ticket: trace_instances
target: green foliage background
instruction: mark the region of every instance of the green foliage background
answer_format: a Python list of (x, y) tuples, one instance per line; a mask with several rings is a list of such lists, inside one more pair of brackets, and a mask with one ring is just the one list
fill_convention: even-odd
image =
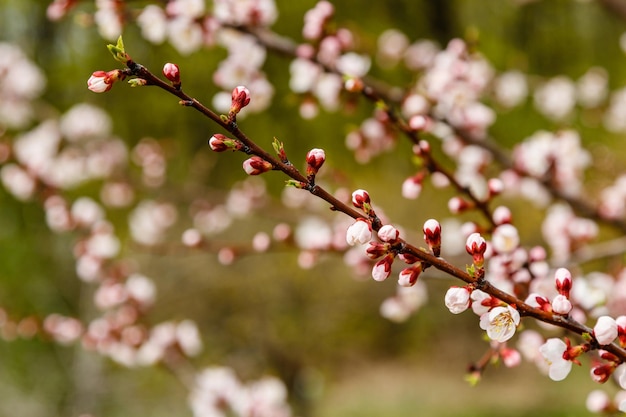
[[(295, 250), (245, 257), (229, 268), (218, 264), (213, 254), (175, 251), (152, 253), (126, 245), (123, 254), (138, 259), (144, 273), (156, 280), (160, 299), (150, 318), (154, 323), (171, 318), (192, 318), (201, 326), (206, 349), (196, 365), (226, 364), (235, 368), (244, 380), (272, 372), (288, 381), (299, 416), (343, 417), (436, 415), (441, 416), (583, 416), (585, 395), (593, 387), (584, 366), (563, 383), (551, 383), (529, 364), (517, 369), (490, 369), (477, 387), (471, 388), (463, 380), (466, 364), (478, 359), (485, 348), (474, 315), (451, 316), (442, 306), (443, 293), (452, 281), (432, 271), (427, 274), (431, 303), (405, 324), (393, 324), (378, 316), (379, 303), (394, 291), (394, 282), (355, 281), (338, 256), (327, 255), (312, 271), (297, 269)], [(606, 67), (613, 89), (626, 85), (625, 57), (619, 48), (618, 38), (626, 29), (626, 23), (594, 2), (544, 0), (518, 6), (509, 0), (398, 0), (371, 2), (344, 0), (335, 2), (337, 23), (355, 30), (360, 50), (373, 52), (378, 34), (395, 26), (412, 39), (431, 38), (445, 45), (453, 36), (472, 39), (498, 70), (517, 69), (542, 77), (564, 74), (576, 79), (592, 66)], [(45, 20), (46, 0), (0, 0), (0, 39), (19, 44), (45, 71), (49, 81), (45, 96), (51, 114), (62, 113), (79, 101), (103, 107), (113, 116), (115, 132), (131, 146), (144, 137), (155, 137), (170, 153), (167, 190), (140, 190), (140, 196), (178, 200), (184, 218), (185, 205), (197, 194), (218, 198), (231, 186), (244, 178), (241, 154), (213, 155), (205, 144), (216, 127), (156, 89), (130, 89), (120, 84), (107, 94), (95, 95), (85, 88), (91, 71), (116, 67), (94, 27), (83, 27), (70, 17), (57, 24)], [(0, 416), (76, 416), (86, 411), (98, 416), (155, 416), (188, 415), (185, 389), (164, 369), (125, 369), (77, 348), (61, 347), (38, 339), (0, 343)], [(293, 160), (313, 147), (325, 148), (328, 158), (324, 168), (342, 174), (342, 186), (367, 189), (392, 220), (405, 226), (416, 243), (423, 220), (443, 214), (449, 193), (427, 188), (417, 203), (400, 200), (400, 182), (412, 172), (409, 143), (403, 143), (366, 166), (357, 165), (344, 147), (345, 134), (371, 113), (372, 105), (362, 102), (349, 114), (324, 114), (310, 122), (297, 116), (297, 97), (288, 91), (288, 61), (269, 55), (265, 69), (276, 90), (273, 108), (242, 120), (241, 128), (269, 150), (273, 136), (283, 141)], [(33, 314), (42, 317), (53, 312), (90, 317), (91, 288), (79, 285), (71, 255), (73, 236), (48, 233), (39, 203), (19, 203), (0, 189), (0, 304), (17, 317)], [(207, 104), (216, 90), (210, 77), (225, 52), (214, 49), (183, 58), (169, 45), (154, 46), (141, 39), (132, 25), (123, 35), (132, 58), (157, 72), (167, 60), (180, 65), (185, 91)], [(596, 176), (617, 173), (624, 162), (623, 137), (603, 131), (592, 113), (585, 124), (576, 119), (571, 122), (600, 163)], [(491, 133), (506, 148), (537, 130), (562, 127), (534, 113), (531, 102), (500, 116)], [(280, 15), (275, 30), (299, 40), (302, 14), (316, 2), (278, 0)], [(512, 202), (526, 246), (542, 242), (536, 224), (541, 213)], [(249, 239), (258, 231), (270, 231), (280, 215), (295, 220), (299, 214), (278, 212), (273, 216), (246, 219), (236, 226), (237, 237)], [(396, 85), (407, 85), (413, 77), (408, 71), (374, 69), (374, 75)], [(265, 176), (271, 195), (278, 196), (285, 179), (274, 173)], [(119, 230), (125, 230), (125, 211), (110, 213)], [(75, 190), (76, 195), (97, 195), (97, 184)], [(78, 10), (94, 7), (85, 1)]]

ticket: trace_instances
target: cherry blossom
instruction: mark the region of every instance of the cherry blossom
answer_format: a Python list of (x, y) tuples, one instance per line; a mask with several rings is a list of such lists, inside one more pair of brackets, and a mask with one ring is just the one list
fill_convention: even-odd
[(508, 340), (513, 336), (520, 321), (520, 316), (517, 310), (510, 306), (503, 307), (499, 306), (493, 308), (488, 312), (480, 316), (480, 327), (484, 330), (486, 330), (490, 339), (500, 342), (504, 342)]
[(568, 346), (560, 339), (556, 338), (550, 338), (539, 349), (546, 362), (548, 363), (549, 369), (548, 373), (550, 378), (555, 381), (560, 381), (566, 378), (571, 370), (572, 362), (563, 358)]

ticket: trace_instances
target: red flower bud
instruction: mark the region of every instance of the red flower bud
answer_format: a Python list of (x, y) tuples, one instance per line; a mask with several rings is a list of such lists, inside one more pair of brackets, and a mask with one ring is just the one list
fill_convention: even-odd
[(325, 150), (316, 148), (309, 151), (306, 156), (307, 168), (307, 176), (316, 175), (318, 171), (325, 162)]
[(250, 93), (248, 89), (244, 86), (236, 86), (232, 91), (232, 100), (230, 112), (230, 115), (235, 115), (239, 113), (241, 109), (248, 105), (250, 101)]
[(166, 78), (170, 81), (171, 81), (174, 86), (180, 86), (181, 81), (180, 80), (180, 72), (179, 68), (176, 64), (170, 63), (166, 63), (163, 68), (163, 73)]
[(273, 165), (269, 162), (265, 160), (258, 156), (254, 156), (249, 158), (243, 162), (243, 168), (245, 172), (249, 175), (259, 175), (272, 169), (273, 169)]

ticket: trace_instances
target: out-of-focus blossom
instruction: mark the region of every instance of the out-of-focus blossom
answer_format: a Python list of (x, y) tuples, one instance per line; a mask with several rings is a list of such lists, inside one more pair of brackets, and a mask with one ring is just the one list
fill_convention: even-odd
[(136, 21), (141, 30), (142, 36), (151, 43), (158, 44), (163, 43), (167, 36), (167, 18), (163, 9), (157, 5), (151, 4), (153, 5), (147, 5), (141, 12), (137, 18)]
[(519, 71), (508, 71), (497, 77), (494, 82), (494, 91), (495, 97), (499, 104), (500, 104), (507, 108), (512, 108), (522, 103), (528, 95), (528, 88), (525, 75)]
[(559, 76), (549, 80), (543, 84), (535, 91), (534, 98), (535, 108), (545, 116), (553, 120), (558, 121), (564, 119), (573, 109), (576, 103), (576, 86), (572, 80), (564, 76)]
[(592, 67), (577, 81), (577, 97), (578, 101), (583, 107), (590, 108), (599, 106), (606, 98), (608, 94), (608, 75), (606, 69), (599, 67)]

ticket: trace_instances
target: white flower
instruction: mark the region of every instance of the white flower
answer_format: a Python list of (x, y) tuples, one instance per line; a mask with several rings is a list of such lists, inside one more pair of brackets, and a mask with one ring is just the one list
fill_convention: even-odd
[(510, 253), (514, 251), (519, 245), (520, 239), (517, 229), (513, 225), (509, 224), (504, 224), (497, 227), (494, 232), (492, 236), (492, 244), (494, 249), (499, 253)]
[(477, 315), (481, 316), (489, 311), (490, 306), (482, 304), (484, 300), (488, 300), (492, 297), (488, 294), (480, 290), (474, 290), (471, 294), (472, 305), (471, 303), (473, 312)]
[(445, 298), (445, 304), (452, 314), (459, 314), (465, 311), (469, 307), (470, 303), (470, 292), (467, 288), (461, 287), (450, 287), (446, 293)]
[(363, 219), (358, 219), (352, 225), (348, 227), (346, 234), (346, 242), (351, 246), (357, 245), (355, 244), (363, 245), (367, 243), (371, 240), (372, 236), (371, 226), (368, 222)]
[(573, 363), (563, 358), (563, 356), (568, 346), (561, 340), (557, 338), (548, 339), (539, 349), (549, 367), (549, 377), (555, 381), (560, 381), (566, 378), (570, 371)]
[(520, 316), (518, 311), (510, 306), (504, 307), (500, 306), (492, 309), (487, 313), (483, 314), (480, 319), (480, 327), (488, 332), (486, 333), (490, 339), (500, 342), (504, 342), (510, 339), (514, 335), (516, 328), (520, 321)]
[(594, 335), (596, 339), (600, 345), (607, 345), (613, 342), (613, 340), (617, 337), (618, 333), (617, 325), (616, 320), (608, 316), (599, 317), (593, 330)]

